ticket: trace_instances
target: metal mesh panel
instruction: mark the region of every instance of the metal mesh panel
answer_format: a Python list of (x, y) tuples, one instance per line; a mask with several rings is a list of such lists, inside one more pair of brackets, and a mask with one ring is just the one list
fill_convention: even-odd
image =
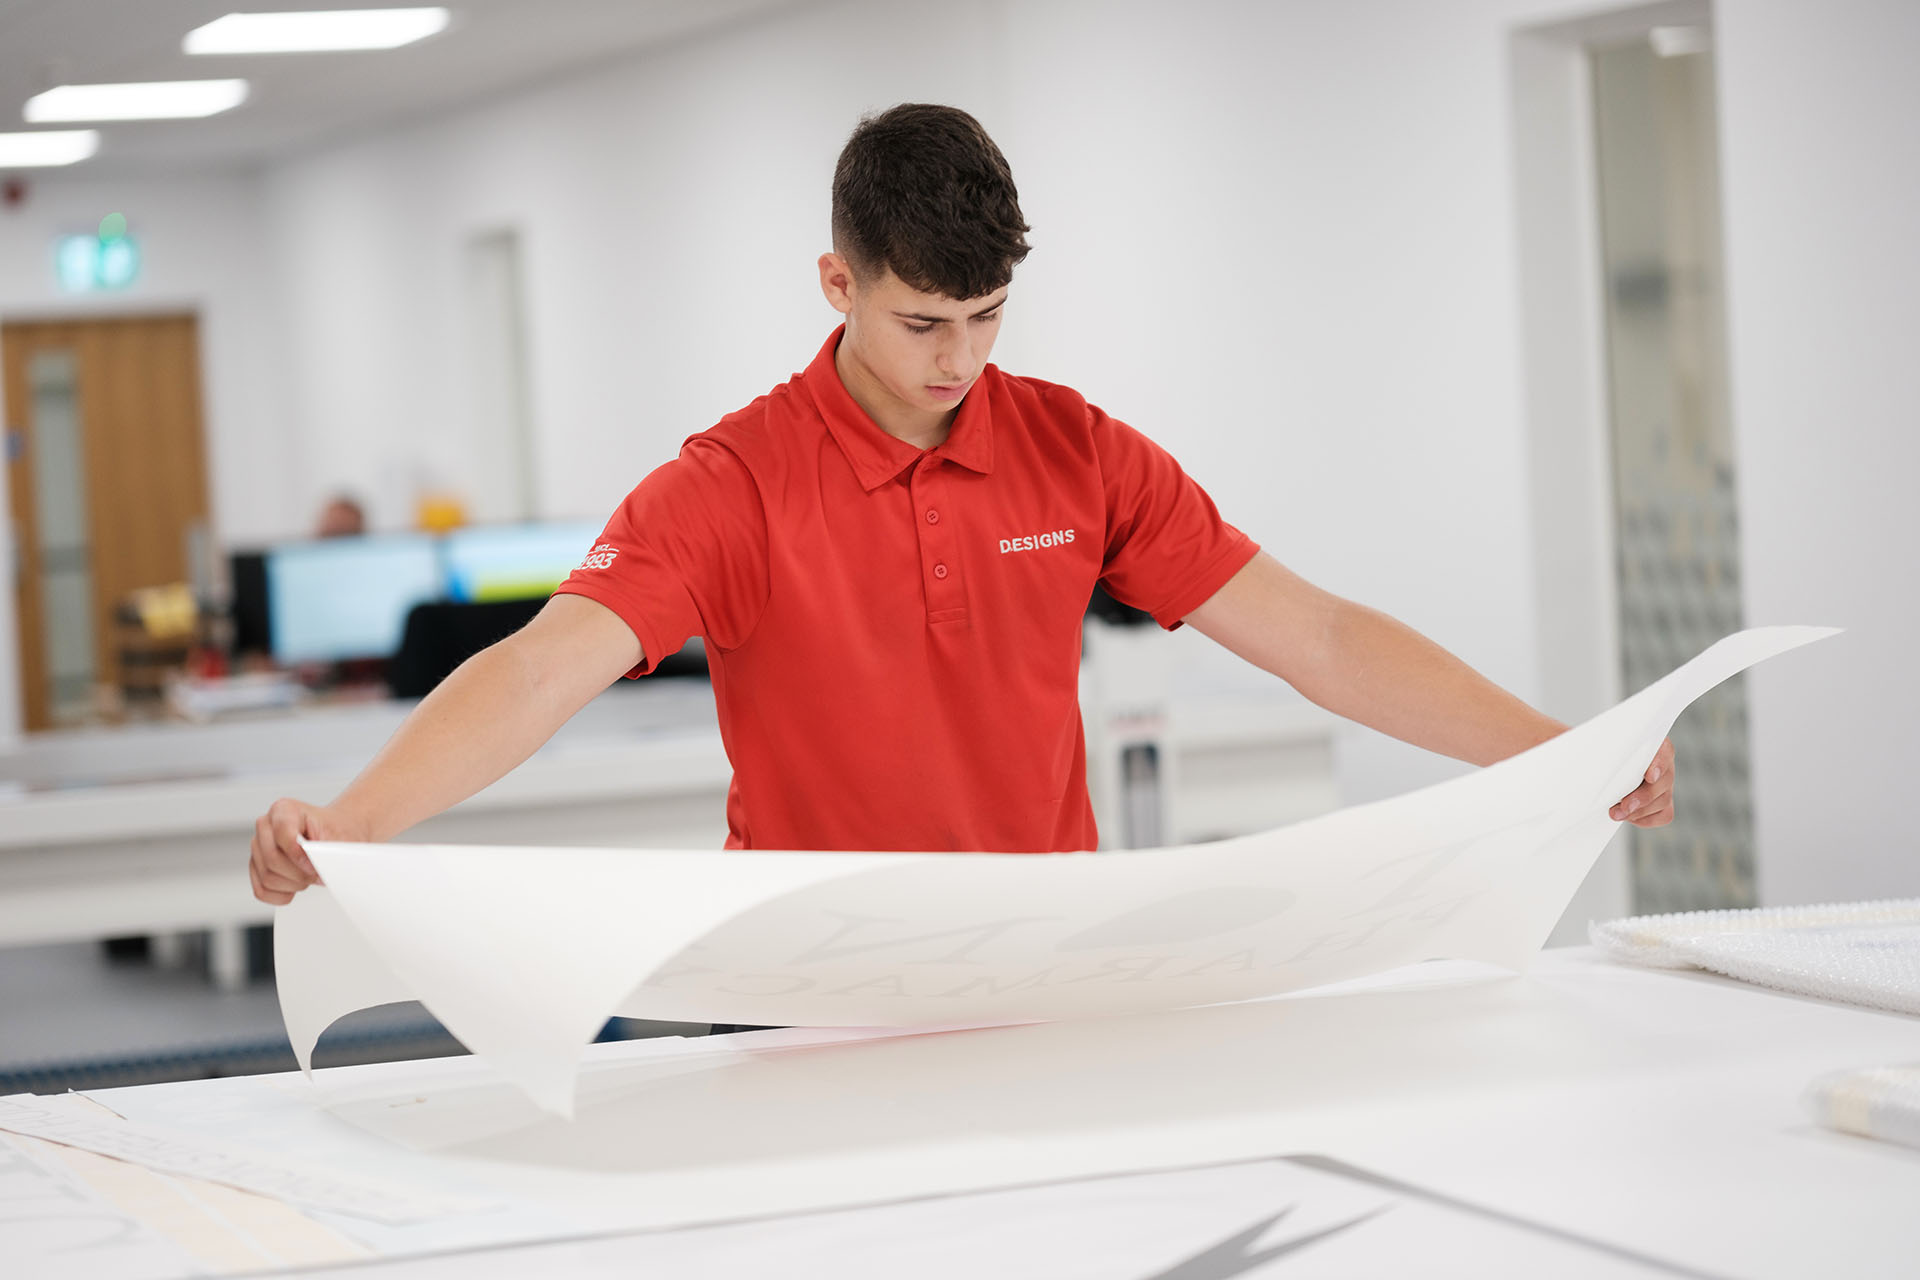
[[(1652, 474), (1622, 477), (1618, 548), (1623, 679), (1626, 688), (1636, 691), (1679, 666), (1711, 642), (1742, 627), (1731, 467), (1712, 469), (1714, 483), (1708, 493), (1688, 493)], [(1745, 676), (1738, 676), (1707, 693), (1682, 715), (1672, 733), (1679, 779), (1675, 821), (1663, 828), (1636, 829), (1633, 835), (1633, 902), (1638, 913), (1753, 905), (1756, 899)]]

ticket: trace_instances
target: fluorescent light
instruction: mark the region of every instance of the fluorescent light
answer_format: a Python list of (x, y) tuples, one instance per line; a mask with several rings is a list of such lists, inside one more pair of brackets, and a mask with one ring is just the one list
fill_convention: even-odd
[(442, 7), (263, 13), (230, 13), (187, 34), (182, 48), (189, 54), (233, 54), (388, 49), (419, 41), (446, 28), (450, 11)]
[(64, 85), (31, 97), (25, 105), (25, 119), (31, 123), (51, 122), (204, 117), (228, 110), (245, 100), (248, 89), (246, 80), (233, 79), (117, 84)]
[(61, 130), (56, 131), (0, 133), (0, 170), (30, 167), (47, 167), (73, 164), (91, 157), (98, 150), (99, 134), (96, 130)]

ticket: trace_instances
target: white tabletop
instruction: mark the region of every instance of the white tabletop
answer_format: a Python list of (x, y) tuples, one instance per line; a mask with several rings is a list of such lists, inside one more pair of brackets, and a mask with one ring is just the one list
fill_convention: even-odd
[[(0, 777), (15, 783), (0, 793), (0, 851), (247, 828), (278, 795), (329, 798), (351, 779), (415, 706), (412, 701), (382, 700), (297, 710), (261, 718), (214, 724), (161, 723), (39, 734), (18, 751), (0, 757)], [(710, 685), (694, 681), (663, 682), (639, 688), (623, 688), (596, 699), (517, 771), (465, 802), (469, 811), (505, 808), (533, 799), (561, 803), (615, 794), (723, 786), (729, 774), (720, 742)]]
[[(253, 898), (244, 867), (254, 822), (281, 795), (321, 801), (336, 795), (398, 726), (412, 704), (387, 701), (303, 709), (278, 716), (207, 725), (157, 724), (37, 735), (18, 752), (0, 756), (0, 946), (268, 922), (271, 909)], [(714, 716), (711, 688), (703, 681), (678, 681), (609, 693), (596, 700), (519, 769), (407, 836), (425, 840), (717, 847), (725, 835), (723, 804), (731, 773)], [(235, 945), (216, 952), (223, 986), (245, 980), (244, 952)]]
[(1920, 1248), (1920, 1152), (1816, 1129), (1798, 1103), (1812, 1078), (1838, 1068), (1920, 1059), (1920, 1020), (1785, 996), (1709, 977), (1617, 967), (1582, 949), (1546, 953), (1526, 977), (1465, 980), (1458, 967), (1429, 969), (1424, 984), (1133, 1017), (846, 1042), (798, 1031), (593, 1046), (573, 1123), (540, 1116), (480, 1063), (467, 1059), (337, 1069), (316, 1078), (255, 1077), (107, 1091), (93, 1095), (120, 1114), (430, 1189), (491, 1198), (499, 1208), (442, 1221), (382, 1229), (340, 1218), (335, 1225), (386, 1255), (480, 1248), (1257, 1156), (1315, 1154), (1576, 1236), (1707, 1273), (1744, 1276), (1909, 1275)]

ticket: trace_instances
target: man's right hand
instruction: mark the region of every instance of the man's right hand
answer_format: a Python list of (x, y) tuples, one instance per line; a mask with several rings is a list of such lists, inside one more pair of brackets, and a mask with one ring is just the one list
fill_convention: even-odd
[(365, 841), (369, 836), (351, 821), (329, 808), (284, 798), (276, 801), (265, 815), (255, 822), (249, 869), (254, 897), (275, 906), (288, 904), (297, 892), (321, 881), (301, 845), (302, 840)]
[(255, 824), (249, 869), (254, 895), (262, 902), (282, 906), (319, 878), (302, 847), (302, 840), (357, 842), (387, 840), (478, 792), (527, 758), (582, 706), (646, 657), (634, 632), (611, 608), (587, 597), (563, 592), (552, 597), (525, 628), (468, 659), (413, 709), (385, 746), (329, 807), (281, 798)]

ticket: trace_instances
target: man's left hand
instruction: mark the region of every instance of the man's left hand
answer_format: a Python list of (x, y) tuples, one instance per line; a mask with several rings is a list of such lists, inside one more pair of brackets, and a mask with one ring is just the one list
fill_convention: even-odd
[(1643, 783), (1611, 808), (1610, 817), (1617, 821), (1628, 821), (1639, 827), (1655, 827), (1669, 824), (1674, 818), (1674, 749), (1670, 739), (1664, 740), (1644, 776)]

